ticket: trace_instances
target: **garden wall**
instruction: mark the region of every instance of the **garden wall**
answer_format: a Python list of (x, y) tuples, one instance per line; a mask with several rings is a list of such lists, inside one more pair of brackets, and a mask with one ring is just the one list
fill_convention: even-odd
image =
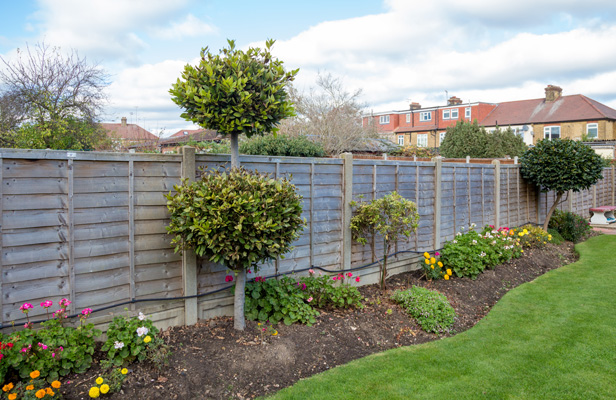
[[(2, 149), (0, 158), (1, 196), (0, 248), (2, 252), (0, 280), (0, 314), (3, 327), (23, 321), (19, 306), (24, 302), (37, 304), (46, 299), (57, 301), (64, 296), (73, 300), (70, 311), (75, 313), (86, 307), (95, 309), (108, 308), (94, 314), (94, 320), (104, 329), (114, 313), (139, 310), (149, 313), (160, 327), (178, 325), (218, 315), (231, 315), (233, 299), (228, 289), (198, 299), (164, 300), (185, 295), (194, 295), (225, 288), (226, 268), (197, 258), (190, 252), (175, 254), (165, 229), (169, 221), (165, 196), (183, 176), (199, 175), (201, 169), (227, 168), (229, 155), (156, 155)], [(240, 161), (247, 168), (279, 177), (289, 177), (303, 197), (305, 228), (294, 249), (285, 258), (262, 266), (259, 275), (289, 274), (315, 265), (332, 271), (360, 266), (373, 262), (371, 244), (364, 246), (352, 243), (349, 227), (351, 215), (350, 200), (372, 200), (395, 190), (418, 205), (420, 219), (418, 232), (409, 240), (396, 243), (390, 271), (396, 273), (416, 268), (418, 255), (404, 251), (431, 251), (439, 248), (457, 232), (473, 223), (480, 227), (487, 224), (517, 226), (528, 222), (541, 223), (554, 197), (552, 193), (540, 194), (520, 178), (519, 165), (446, 163), (439, 160), (423, 162), (392, 160), (354, 160), (350, 154), (337, 159), (243, 156)], [(590, 190), (570, 195), (559, 207), (587, 217), (590, 206), (614, 204), (614, 172), (612, 168), (604, 170), (604, 178)], [(378, 266), (357, 271), (365, 284), (377, 280)], [(35, 319), (44, 318), (40, 307), (35, 307), (29, 316)], [(383, 243), (377, 239), (374, 244), (378, 259), (382, 255)], [(131, 305), (131, 300), (147, 301)]]

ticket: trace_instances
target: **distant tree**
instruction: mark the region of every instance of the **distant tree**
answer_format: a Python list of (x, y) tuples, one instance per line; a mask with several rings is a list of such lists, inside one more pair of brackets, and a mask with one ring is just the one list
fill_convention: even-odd
[[(0, 57), (4, 67), (0, 71), (0, 95), (1, 99), (0, 126), (3, 137), (17, 147), (29, 142), (40, 143), (40, 147), (57, 149), (65, 143), (74, 143), (73, 149), (83, 149), (95, 147), (97, 139), (102, 138), (96, 126), (96, 119), (102, 110), (106, 100), (104, 90), (108, 83), (108, 75), (96, 65), (89, 64), (86, 58), (80, 58), (75, 50), (63, 55), (58, 47), (51, 47), (44, 43), (40, 43), (31, 48), (27, 45), (25, 51), (18, 50), (18, 56), (14, 61)], [(13, 133), (19, 137), (27, 136), (29, 140), (11, 139)], [(61, 138), (68, 133), (72, 135), (72, 139)], [(88, 133), (96, 134), (84, 140)], [(84, 129), (79, 133), (74, 129)], [(83, 138), (75, 141), (76, 136)]]
[[(243, 134), (249, 137), (270, 132), (277, 133), (280, 120), (295, 114), (285, 87), (295, 78), (298, 70), (287, 72), (283, 69), (283, 63), (271, 55), (270, 50), (275, 40), (266, 40), (266, 49), (250, 48), (246, 51), (235, 49), (235, 41), (228, 40), (229, 47), (220, 51), (217, 55), (210, 53), (207, 47), (202, 49), (199, 66), (186, 65), (181, 76), (169, 91), (174, 102), (185, 110), (182, 117), (197, 124), (203, 128), (215, 130), (221, 134), (230, 136), (232, 170), (239, 167), (239, 135)], [(245, 327), (244, 310), (246, 270), (245, 263), (239, 261), (228, 266), (237, 273), (234, 303), (234, 328), (242, 331)]]
[(491, 158), (503, 158), (507, 156), (512, 157), (521, 157), (528, 148), (524, 142), (523, 138), (515, 133), (509, 126), (508, 128), (504, 129), (497, 128), (496, 130), (488, 134), (488, 142), (486, 152), (486, 157)]
[(315, 87), (311, 88), (307, 94), (300, 93), (295, 89), (291, 89), (291, 95), (296, 107), (297, 116), (284, 121), (281, 128), (281, 133), (293, 136), (307, 136), (311, 139), (322, 144), (325, 151), (329, 154), (337, 154), (351, 149), (365, 138), (377, 137), (375, 126), (362, 127), (362, 110), (366, 107), (359, 101), (361, 90), (349, 92), (345, 89), (341, 80), (328, 73), (318, 75)]
[(255, 155), (286, 156), (297, 157), (324, 157), (325, 153), (321, 144), (310, 141), (304, 136), (289, 137), (285, 135), (280, 134), (276, 136), (267, 135), (260, 137), (253, 137), (240, 143), (240, 153), (244, 154)]
[(467, 156), (474, 158), (482, 158), (486, 157), (486, 151), (488, 143), (488, 134), (484, 127), (479, 126), (476, 120), (472, 123), (461, 120), (454, 126), (448, 127), (445, 137), (440, 147), (440, 153), (443, 157), (450, 158), (463, 158)]
[(556, 191), (556, 198), (547, 215), (543, 228), (547, 232), (549, 222), (554, 210), (561, 200), (564, 193), (570, 190), (577, 192), (588, 189), (602, 178), (603, 161), (599, 155), (591, 148), (581, 142), (567, 139), (559, 140), (549, 140), (545, 139), (538, 142), (534, 147), (527, 150), (521, 158), (521, 174), (523, 178), (539, 187), (542, 192)]

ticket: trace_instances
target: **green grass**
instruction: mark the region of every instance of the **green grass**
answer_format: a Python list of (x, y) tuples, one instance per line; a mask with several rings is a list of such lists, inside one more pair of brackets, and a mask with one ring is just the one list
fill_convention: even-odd
[(370, 356), (301, 381), (292, 387), (278, 392), (271, 399), (530, 399), (616, 399), (616, 393), (616, 287), (616, 236), (603, 235), (575, 246), (581, 257), (579, 261), (546, 274), (509, 292), (482, 321), (473, 328), (454, 337), (415, 346), (397, 349)]

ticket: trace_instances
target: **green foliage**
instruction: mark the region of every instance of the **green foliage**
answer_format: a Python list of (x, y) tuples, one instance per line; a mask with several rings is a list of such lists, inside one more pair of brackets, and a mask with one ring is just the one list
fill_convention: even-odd
[(544, 140), (538, 142), (536, 146), (526, 151), (521, 159), (521, 173), (523, 178), (536, 185), (544, 192), (553, 191), (561, 193), (571, 190), (575, 192), (588, 189), (602, 178), (602, 171), (603, 165), (600, 156), (589, 147), (581, 142), (567, 139), (555, 140)]
[(512, 129), (509, 127), (505, 129), (496, 129), (495, 131), (488, 134), (488, 139), (486, 151), (486, 157), (491, 158), (503, 158), (507, 156), (512, 158), (516, 156), (521, 157), (528, 148), (524, 142), (522, 137), (514, 133)]
[(552, 236), (551, 240), (549, 241), (553, 244), (558, 245), (562, 244), (565, 240), (556, 229), (553, 228), (549, 228), (547, 232)]
[(456, 316), (455, 311), (447, 299), (443, 294), (416, 286), (403, 291), (398, 289), (392, 294), (391, 298), (403, 307), (407, 313), (413, 317), (417, 322), (426, 332), (443, 333), (451, 332)]
[(287, 325), (298, 322), (310, 325), (316, 322), (316, 317), (320, 314), (306, 301), (308, 297), (298, 284), (296, 280), (288, 277), (283, 277), (279, 280), (273, 279), (261, 280), (247, 283), (245, 292), (246, 296), (245, 305), (245, 316), (249, 320), (269, 321), (274, 324), (282, 321)]
[(185, 181), (179, 186), (174, 186), (176, 193), (167, 195), (167, 206), (171, 213), (171, 224), (166, 228), (168, 232), (175, 235), (174, 242), (176, 251), (187, 248), (193, 248), (198, 256), (207, 257), (211, 261), (223, 264), (233, 270), (256, 268), (256, 264), (280, 257), (292, 248), (290, 244), (299, 237), (299, 233), (303, 228), (301, 196), (297, 194), (295, 187), (286, 179), (277, 180), (257, 173), (238, 168), (227, 172), (215, 171), (203, 175), (201, 179), (192, 183)]
[(320, 143), (315, 143), (309, 140), (304, 136), (298, 136), (292, 137), (281, 135), (273, 136), (272, 134), (260, 137), (254, 137), (245, 141), (240, 144), (239, 150), (241, 154), (256, 155), (284, 156), (305, 157), (324, 157), (325, 153), (323, 147)]
[(151, 358), (153, 354), (160, 351), (161, 346), (163, 351), (165, 346), (162, 338), (158, 337), (159, 330), (154, 326), (151, 320), (147, 318), (140, 312), (138, 316), (129, 318), (123, 315), (115, 316), (110, 325), (107, 332), (107, 339), (102, 347), (102, 351), (107, 352), (108, 359), (113, 365), (118, 366), (128, 364), (136, 360), (141, 361)]
[(479, 126), (476, 120), (472, 123), (461, 120), (454, 126), (448, 126), (445, 138), (441, 144), (439, 150), (441, 156), (448, 158), (464, 158), (467, 156), (474, 158), (484, 158), (488, 156), (486, 151), (489, 143), (488, 134), (484, 127)]
[(402, 237), (409, 238), (413, 232), (417, 230), (419, 217), (415, 203), (404, 198), (394, 191), (388, 195), (370, 202), (364, 202), (358, 203), (352, 200), (351, 206), (356, 207), (355, 214), (351, 220), (351, 227), (353, 239), (361, 244), (365, 245), (369, 238), (379, 235), (384, 241), (384, 262), (380, 264), (380, 285), (383, 290), (385, 287), (385, 281), (387, 277), (387, 256), (391, 249), (392, 244)]
[(187, 146), (191, 146), (196, 148), (198, 153), (221, 154), (230, 154), (230, 147), (229, 142), (225, 140), (220, 143), (217, 143), (213, 141), (206, 141), (198, 142), (193, 140), (189, 140), (183, 145)]
[(43, 121), (36, 123), (24, 123), (10, 135), (11, 147), (18, 148), (64, 150), (79, 150), (88, 151), (110, 147), (111, 141), (106, 134), (100, 125), (81, 119), (70, 116), (62, 119), (47, 121)]
[(415, 156), (421, 158), (430, 158), (434, 157), (438, 155), (435, 149), (431, 148), (423, 147), (419, 147), (415, 145), (407, 145), (402, 147), (388, 153), (393, 156), (411, 157)]
[(522, 137), (518, 136), (509, 128), (504, 130), (498, 129), (491, 133), (487, 132), (484, 127), (478, 125), (476, 120), (472, 123), (460, 119), (455, 126), (448, 127), (446, 135), (439, 149), (441, 156), (448, 158), (464, 158), (467, 156), (474, 158), (501, 158), (507, 156), (513, 157), (522, 155), (527, 148), (523, 141)]
[(497, 230), (492, 226), (486, 226), (480, 234), (473, 229), (473, 224), (466, 233), (458, 232), (455, 238), (445, 244), (440, 254), (440, 260), (446, 268), (451, 269), (459, 277), (468, 277), (474, 279), (487, 268), (492, 268), (509, 260), (521, 256), (522, 250), (519, 242), (524, 233), (520, 231), (504, 227)]
[(251, 48), (245, 51), (235, 49), (235, 41), (228, 40), (229, 48), (223, 49), (217, 56), (210, 53), (207, 47), (202, 49), (199, 66), (186, 65), (182, 74), (170, 91), (173, 101), (186, 111), (180, 116), (205, 128), (216, 130), (221, 134), (242, 133), (248, 137), (265, 132), (276, 132), (279, 121), (294, 114), (293, 107), (289, 101), (285, 86), (294, 79), (298, 70), (285, 72), (281, 61), (273, 57), (269, 51), (275, 40), (267, 40), (265, 49)]
[[(352, 307), (363, 308), (362, 302), (362, 297), (358, 289), (348, 283), (344, 283), (345, 279), (350, 280), (354, 279), (357, 283), (361, 279), (358, 277), (353, 278), (353, 274), (349, 272), (345, 274), (341, 273), (333, 277), (326, 275), (316, 275), (311, 271), (310, 277), (302, 277), (299, 281), (301, 289), (305, 284), (305, 294), (311, 305), (323, 309), (348, 308)], [(336, 282), (340, 283), (337, 286)]]
[(576, 214), (567, 211), (563, 211), (556, 209), (550, 219), (549, 224), (549, 228), (555, 229), (563, 239), (576, 243), (587, 237), (591, 230), (590, 223), (582, 217)]

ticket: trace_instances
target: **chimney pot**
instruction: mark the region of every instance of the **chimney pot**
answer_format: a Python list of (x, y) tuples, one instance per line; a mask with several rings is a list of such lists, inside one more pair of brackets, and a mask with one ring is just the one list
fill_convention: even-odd
[(410, 102), (410, 110), (416, 110), (421, 108), (421, 105), (420, 104), (416, 102), (412, 102), (411, 104)]
[(448, 100), (447, 104), (448, 106), (453, 105), (458, 105), (462, 104), (462, 100), (461, 99), (456, 97), (457, 96), (453, 96)]
[(121, 126), (125, 127), (126, 125), (127, 127), (127, 119), (126, 117), (122, 117), (121, 120)]
[(562, 94), (562, 88), (559, 87), (554, 85), (548, 85), (545, 89), (545, 101), (548, 102), (553, 102), (560, 98)]

